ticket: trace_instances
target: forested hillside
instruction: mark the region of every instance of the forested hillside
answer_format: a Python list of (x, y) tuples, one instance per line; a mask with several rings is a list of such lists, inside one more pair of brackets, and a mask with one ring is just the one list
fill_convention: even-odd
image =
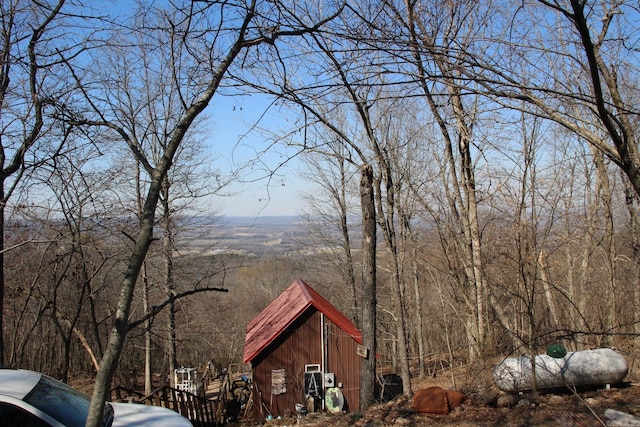
[[(634, 361), (640, 350), (640, 155), (638, 151), (640, 11), (632, 1), (540, 0), (504, 1), (210, 1), (142, 2), (127, 6), (87, 0), (10, 1), (2, 3), (0, 81), (0, 363), (47, 372), (66, 381), (71, 376), (96, 375), (90, 424), (98, 422), (109, 385), (141, 372), (149, 391), (153, 373), (161, 379), (180, 365), (239, 362), (247, 322), (294, 279), (301, 276), (362, 328), (364, 345), (381, 358), (366, 369), (392, 369), (405, 379), (425, 375), (436, 365), (480, 366), (496, 357), (539, 353), (557, 342), (571, 350), (613, 345)], [(282, 166), (293, 159), (301, 164), (295, 179), (310, 183), (305, 198), (308, 208), (302, 217), (272, 222), (225, 223), (219, 208), (234, 195), (232, 184), (260, 180), (267, 186), (280, 185)], [(269, 101), (254, 121), (230, 135), (219, 130), (236, 124), (217, 122), (213, 100), (224, 98), (233, 112), (257, 98)], [(481, 386), (471, 375), (467, 387)]]

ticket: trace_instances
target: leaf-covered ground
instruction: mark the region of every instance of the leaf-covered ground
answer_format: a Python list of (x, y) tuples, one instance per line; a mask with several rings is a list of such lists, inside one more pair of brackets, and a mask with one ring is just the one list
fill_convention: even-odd
[[(364, 414), (346, 414), (342, 415), (310, 414), (304, 418), (277, 419), (267, 422), (253, 421), (254, 424), (266, 424), (275, 426), (340, 427), (413, 427), (432, 426), (487, 427), (492, 426), (525, 427), (533, 426), (588, 427), (606, 426), (608, 419), (604, 416), (606, 409), (612, 409), (640, 417), (640, 384), (635, 386), (635, 369), (631, 369), (625, 384), (608, 388), (603, 386), (574, 391), (567, 389), (541, 392), (535, 396), (524, 394), (512, 396), (499, 391), (495, 386), (480, 387), (479, 384), (492, 384), (493, 361), (478, 367), (460, 366), (454, 369), (444, 369), (424, 379), (413, 378), (412, 390), (434, 386), (462, 391), (467, 395), (465, 401), (446, 415), (421, 414), (413, 410), (413, 401), (402, 396), (392, 401), (374, 406)], [(460, 387), (452, 387), (455, 382)]]
[(266, 423), (280, 426), (295, 425), (314, 427), (372, 427), (395, 426), (399, 427), (424, 426), (458, 426), (462, 427), (483, 426), (505, 426), (514, 427), (537, 426), (565, 426), (586, 427), (607, 425), (607, 419), (604, 415), (605, 410), (613, 409), (640, 417), (640, 386), (628, 385), (624, 387), (616, 387), (609, 389), (595, 389), (573, 393), (567, 392), (541, 393), (535, 398), (526, 395), (518, 396), (510, 407), (498, 407), (495, 400), (481, 402), (479, 398), (470, 397), (447, 415), (431, 415), (416, 413), (412, 408), (412, 402), (403, 397), (393, 401), (373, 407), (366, 414), (333, 416), (324, 414), (311, 414), (301, 420), (295, 418), (270, 421)]

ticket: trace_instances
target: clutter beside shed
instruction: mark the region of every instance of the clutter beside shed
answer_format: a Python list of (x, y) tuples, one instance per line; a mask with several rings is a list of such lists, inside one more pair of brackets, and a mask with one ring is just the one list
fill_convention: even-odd
[(175, 388), (179, 390), (189, 392), (193, 394), (197, 394), (197, 369), (190, 367), (182, 367), (174, 370), (174, 380)]
[(438, 386), (435, 386), (417, 390), (414, 395), (413, 400), (413, 409), (419, 413), (445, 415), (447, 414), (465, 400), (466, 396), (461, 392), (454, 390), (446, 390)]

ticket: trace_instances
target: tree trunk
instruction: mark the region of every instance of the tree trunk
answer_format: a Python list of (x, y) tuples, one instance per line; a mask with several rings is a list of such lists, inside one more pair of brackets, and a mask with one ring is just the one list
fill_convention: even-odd
[[(145, 358), (144, 374), (145, 394), (150, 395), (152, 391), (151, 343), (151, 328), (152, 322), (150, 318), (145, 321), (145, 330), (144, 335), (145, 339), (144, 360)], [(136, 176), (135, 174), (136, 184), (135, 188), (136, 194), (138, 220), (141, 224), (143, 216), (143, 200), (141, 176), (141, 165), (139, 161), (136, 161)], [(144, 314), (147, 315), (150, 311), (149, 291), (150, 293), (146, 261), (143, 261), (141, 268), (143, 308)]]
[(110, 388), (110, 384), (124, 346), (126, 337), (129, 327), (129, 316), (135, 285), (147, 252), (153, 238), (153, 229), (155, 214), (155, 210), (158, 201), (160, 181), (160, 177), (156, 173), (152, 180), (148, 195), (144, 205), (143, 216), (140, 230), (135, 240), (135, 245), (131, 255), (121, 287), (121, 292), (118, 302), (114, 323), (107, 346), (100, 364), (100, 368), (97, 374), (86, 424), (89, 427), (99, 427), (102, 423), (105, 403), (108, 399), (108, 392)]
[(346, 279), (351, 295), (353, 307), (354, 319), (355, 324), (360, 328), (360, 320), (354, 267), (354, 263), (352, 254), (349, 229), (348, 220), (348, 210), (346, 204), (347, 197), (346, 192), (346, 186), (345, 163), (344, 158), (340, 158), (340, 197), (338, 201), (340, 208), (340, 225), (345, 256)]
[(375, 181), (377, 192), (375, 196), (378, 203), (377, 211), (387, 250), (392, 264), (391, 279), (391, 295), (395, 318), (396, 334), (396, 342), (397, 346), (394, 352), (398, 359), (403, 386), (403, 393), (408, 396), (412, 395), (406, 332), (406, 313), (404, 301), (403, 283), (400, 276), (400, 266), (397, 242), (395, 211), (395, 186), (392, 177), (391, 169), (380, 153), (377, 157), (379, 165), (385, 178), (386, 200), (386, 217), (382, 207), (382, 193), (379, 180)]
[(425, 357), (425, 349), (423, 335), (424, 337), (422, 322), (423, 322), (422, 315), (422, 304), (420, 292), (420, 279), (417, 261), (418, 257), (416, 241), (412, 238), (413, 245), (412, 250), (413, 259), (412, 260), (412, 273), (414, 289), (415, 309), (415, 323), (414, 321), (415, 332), (418, 348), (419, 372), (419, 378), (422, 379), (425, 375), (425, 367), (424, 363)]
[[(150, 395), (152, 391), (152, 373), (151, 350), (151, 327), (152, 323), (150, 318), (145, 321), (145, 334), (144, 332), (145, 343), (144, 356), (145, 360), (144, 373), (145, 395)], [(143, 309), (145, 315), (150, 312), (149, 293), (149, 283), (147, 273), (146, 262), (143, 262), (141, 273), (142, 279)]]
[[(604, 227), (605, 231), (603, 242), (606, 253), (605, 257), (606, 261), (606, 268), (608, 275), (608, 286), (603, 286), (604, 309), (609, 315), (603, 316), (601, 328), (605, 331), (611, 331), (619, 324), (616, 306), (617, 282), (617, 257), (614, 221), (612, 207), (612, 191), (609, 177), (603, 153), (592, 145), (589, 146), (592, 154), (597, 176), (596, 193), (597, 197), (596, 199), (601, 208), (601, 212), (605, 222)], [(600, 344), (604, 346), (615, 346), (619, 343), (609, 341), (609, 337), (605, 335), (604, 339), (608, 341)]]
[[(172, 299), (175, 295), (175, 285), (173, 279), (173, 238), (172, 221), (170, 207), (170, 183), (166, 176), (163, 181), (161, 202), (163, 211), (163, 242), (162, 255), (164, 263), (164, 269), (163, 276), (165, 292), (168, 299)], [(174, 372), (177, 367), (177, 362), (175, 305), (172, 300), (168, 306), (167, 332), (168, 336), (168, 350), (167, 348), (169, 367), (169, 376), (173, 382)], [(173, 383), (170, 385), (175, 386)]]
[(551, 320), (551, 329), (559, 329), (559, 318), (555, 302), (553, 298), (552, 287), (548, 273), (549, 266), (547, 260), (548, 254), (545, 250), (539, 252), (538, 261), (540, 274), (545, 296), (549, 309)]
[[(5, 354), (4, 331), (4, 307), (5, 293), (4, 260), (5, 239), (4, 235), (5, 221), (5, 204), (1, 202), (0, 207), (0, 366), (4, 366), (5, 357), (4, 352)], [(0, 201), (5, 201), (4, 182), (4, 178), (0, 183)]]
[(360, 195), (361, 199), (363, 239), (362, 245), (363, 285), (362, 320), (361, 329), (364, 347), (368, 350), (366, 356), (363, 360), (361, 368), (360, 409), (364, 413), (374, 402), (376, 375), (376, 363), (375, 356), (377, 351), (376, 332), (376, 307), (377, 303), (376, 282), (376, 220), (373, 187), (373, 171), (371, 165), (365, 164), (361, 170)]
[(629, 215), (627, 224), (628, 224), (630, 244), (632, 249), (633, 258), (632, 269), (634, 282), (632, 286), (634, 290), (633, 295), (633, 332), (637, 335), (634, 339), (634, 345), (636, 352), (640, 347), (640, 256), (640, 223), (638, 215), (638, 197), (630, 182), (625, 182), (625, 201), (627, 210)]

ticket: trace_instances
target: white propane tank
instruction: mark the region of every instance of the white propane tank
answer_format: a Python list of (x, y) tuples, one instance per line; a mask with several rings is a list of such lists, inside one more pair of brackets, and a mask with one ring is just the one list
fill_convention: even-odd
[[(535, 356), (536, 374), (536, 384), (538, 389), (554, 388), (568, 386), (593, 385), (619, 383), (624, 379), (628, 372), (627, 362), (623, 355), (613, 350), (606, 348), (573, 352), (568, 352), (564, 357), (556, 358), (544, 354)], [(494, 379), (497, 387), (506, 392), (514, 393), (532, 389), (532, 366), (530, 357), (523, 356), (506, 359), (494, 368)]]

